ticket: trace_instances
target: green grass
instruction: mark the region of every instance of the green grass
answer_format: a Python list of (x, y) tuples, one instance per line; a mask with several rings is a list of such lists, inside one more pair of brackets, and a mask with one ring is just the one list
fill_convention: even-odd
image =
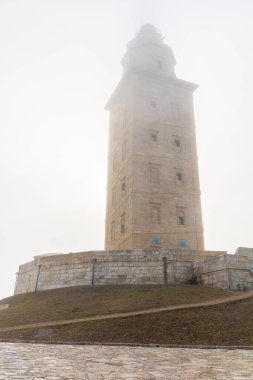
[(0, 327), (4, 327), (31, 323), (53, 321), (77, 318), (121, 312), (133, 311), (165, 306), (205, 301), (227, 296), (234, 295), (233, 293), (205, 287), (193, 285), (121, 285), (117, 286), (86, 286), (72, 287), (15, 296), (0, 301), (0, 304), (9, 303), (11, 308), (0, 311)]

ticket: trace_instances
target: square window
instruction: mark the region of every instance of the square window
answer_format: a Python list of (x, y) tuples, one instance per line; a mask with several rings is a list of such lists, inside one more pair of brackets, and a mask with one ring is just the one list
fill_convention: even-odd
[(180, 244), (178, 244), (180, 248), (186, 248), (187, 244), (185, 239), (180, 239), (178, 243)]

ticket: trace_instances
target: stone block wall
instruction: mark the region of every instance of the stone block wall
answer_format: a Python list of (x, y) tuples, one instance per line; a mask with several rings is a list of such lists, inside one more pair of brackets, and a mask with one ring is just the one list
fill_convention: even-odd
[(194, 263), (194, 270), (198, 277), (198, 281), (200, 284), (221, 289), (235, 291), (244, 291), (253, 289), (253, 253), (251, 256), (248, 254), (244, 256), (244, 252), (249, 252), (249, 248), (248, 251), (241, 251), (241, 254), (238, 254), (238, 249), (235, 255), (230, 255), (226, 254), (202, 260), (202, 261)]
[(81, 285), (128, 284), (152, 284), (175, 283), (187, 283), (192, 277), (194, 268), (193, 263), (197, 258), (198, 254), (194, 251), (161, 249), (157, 250), (146, 249), (146, 250), (103, 251), (75, 253), (50, 256), (38, 256), (33, 262), (20, 266), (16, 283), (15, 294)]
[[(175, 58), (170, 48), (164, 44), (163, 39), (157, 31), (151, 28), (148, 32), (142, 31), (141, 36), (148, 35), (139, 41), (139, 33), (128, 45), (127, 51), (122, 61), (124, 75), (106, 106), (110, 114), (108, 161), (107, 194), (105, 249), (115, 250), (171, 247), (175, 248), (179, 247), (194, 250), (204, 250), (203, 229), (201, 206), (193, 102), (193, 93), (198, 85), (176, 78), (174, 72)], [(150, 42), (150, 36), (155, 39)]]
[(141, 250), (101, 251), (36, 256), (34, 261), (20, 266), (16, 281), (15, 294), (82, 285), (129, 284), (162, 284), (185, 283), (191, 282), (193, 275), (197, 276), (198, 282), (203, 285), (228, 290), (248, 290), (253, 289), (253, 256), (238, 254), (229, 256), (226, 252), (210, 251), (192, 251), (184, 249), (145, 249)]
[(38, 271), (39, 267), (37, 258), (34, 261), (24, 264), (19, 267), (19, 271), (17, 274), (15, 289), (15, 294), (32, 292), (36, 290), (36, 284), (38, 275)]

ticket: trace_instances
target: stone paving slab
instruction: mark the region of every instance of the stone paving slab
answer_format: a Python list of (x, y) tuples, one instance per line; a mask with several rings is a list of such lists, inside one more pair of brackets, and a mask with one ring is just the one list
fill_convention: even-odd
[(153, 348), (113, 346), (86, 346), (54, 345), (11, 343), (0, 343), (0, 380), (24, 379), (31, 380), (64, 380), (68, 379), (79, 380), (118, 380), (122, 379), (135, 380), (143, 379), (148, 380), (208, 380), (212, 379), (221, 380), (230, 380), (253, 379), (253, 351), (247, 350), (230, 350), (220, 349), (214, 350), (178, 348)]

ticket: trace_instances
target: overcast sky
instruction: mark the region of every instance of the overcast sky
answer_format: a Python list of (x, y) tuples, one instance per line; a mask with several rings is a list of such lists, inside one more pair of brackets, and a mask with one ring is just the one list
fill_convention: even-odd
[(238, 246), (253, 246), (252, 216), (253, 212), (253, 116), (252, 112), (253, 64), (253, 0), (39, 0), (0, 0), (0, 298), (12, 294), (19, 264), (32, 260), (34, 255), (52, 252), (70, 252), (103, 249), (106, 187), (108, 113), (103, 108), (121, 76), (120, 61), (125, 51), (126, 43), (133, 38), (142, 24), (150, 22), (160, 30), (167, 44), (172, 47), (177, 61), (176, 72), (178, 77), (200, 84), (194, 95), (205, 242), (206, 249), (225, 250), (232, 254)]

